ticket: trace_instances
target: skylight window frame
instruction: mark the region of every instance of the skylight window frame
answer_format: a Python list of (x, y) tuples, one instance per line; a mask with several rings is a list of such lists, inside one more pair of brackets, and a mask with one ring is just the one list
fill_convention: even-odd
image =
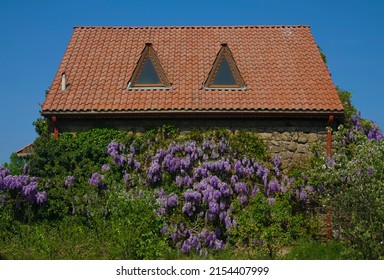
[[(170, 84), (167, 78), (159, 60), (153, 48), (151, 43), (146, 43), (146, 45), (134, 70), (128, 83), (128, 89), (166, 89), (170, 88)], [(148, 59), (150, 60), (161, 83), (157, 84), (139, 84), (135, 82), (140, 78), (140, 76)]]
[[(241, 75), (236, 63), (230, 50), (226, 43), (223, 43), (221, 48), (218, 53), (211, 69), (208, 75), (208, 77), (204, 84), (204, 88), (208, 90), (211, 89), (233, 89), (242, 90), (246, 89), (245, 83)], [(222, 62), (225, 58), (236, 82), (237, 83), (232, 85), (230, 84), (222, 85), (218, 84), (214, 84), (214, 81), (220, 69)]]

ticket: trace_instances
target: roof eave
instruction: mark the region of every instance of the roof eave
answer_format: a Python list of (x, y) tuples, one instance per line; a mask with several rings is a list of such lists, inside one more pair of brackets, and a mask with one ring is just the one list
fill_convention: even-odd
[(296, 117), (301, 117), (305, 116), (310, 117), (322, 117), (332, 115), (335, 117), (344, 117), (344, 110), (160, 110), (162, 111), (154, 110), (133, 110), (135, 111), (124, 110), (120, 111), (43, 111), (41, 114), (46, 117), (54, 116), (69, 117), (94, 117), (98, 118), (109, 117), (167, 117), (171, 116), (174, 117), (178, 116), (191, 117), (207, 117), (211, 116), (220, 117)]

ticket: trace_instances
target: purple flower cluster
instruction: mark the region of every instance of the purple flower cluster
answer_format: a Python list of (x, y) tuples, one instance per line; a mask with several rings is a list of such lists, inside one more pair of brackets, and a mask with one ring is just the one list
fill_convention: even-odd
[(75, 177), (71, 176), (67, 176), (67, 178), (65, 180), (64, 185), (67, 187), (71, 187), (73, 186), (75, 181)]
[(185, 227), (183, 223), (172, 225), (169, 227), (167, 226), (162, 228), (162, 232), (169, 235), (172, 242), (179, 245), (183, 253), (187, 253), (193, 251), (203, 255), (204, 251), (206, 254), (208, 249), (222, 250), (224, 246), (224, 241), (220, 238), (222, 238), (222, 234), (220, 228), (216, 228), (215, 231), (210, 231), (204, 228), (199, 232), (194, 231), (193, 229), (189, 229)]
[(121, 143), (115, 142), (117, 141), (113, 141), (108, 145), (107, 150), (108, 155), (112, 157), (117, 166), (121, 168), (127, 165), (132, 167), (135, 169), (140, 169), (141, 165), (138, 161), (134, 160), (134, 156), (137, 152), (133, 145), (132, 144), (129, 148), (129, 153), (127, 154), (124, 153), (126, 149), (125, 145)]
[(335, 161), (333, 157), (329, 156), (326, 158), (325, 164), (327, 168), (331, 168), (335, 165)]
[(161, 206), (160, 207), (157, 211), (157, 213), (159, 216), (163, 216), (166, 214), (167, 210), (175, 207), (179, 205), (179, 199), (177, 195), (173, 193), (166, 195), (163, 190), (156, 190), (157, 203)]
[[(350, 121), (351, 121), (353, 128), (354, 131), (359, 131), (363, 133), (363, 134), (367, 136), (368, 140), (379, 141), (383, 140), (384, 136), (379, 127), (374, 122), (370, 121), (368, 126), (364, 127), (361, 121), (361, 114), (359, 111), (357, 114), (352, 116)], [(346, 136), (347, 140), (352, 141), (354, 141), (355, 137), (353, 131), (349, 131)]]
[[(38, 181), (36, 178), (24, 175), (12, 176), (7, 168), (0, 167), (0, 192), (7, 193), (7, 191), (16, 197), (20, 197), (24, 200), (31, 203), (41, 204), (45, 203), (47, 199), (47, 195), (45, 191), (39, 192), (38, 189), (39, 188)], [(4, 197), (3, 198), (2, 204), (5, 204), (6, 201)]]
[(92, 185), (99, 187), (102, 187), (103, 185), (103, 183), (104, 175), (100, 175), (100, 174), (96, 172), (92, 174), (91, 177), (88, 182)]
[[(199, 147), (197, 147), (196, 141), (188, 141), (182, 144), (176, 144), (171, 145), (168, 149), (164, 151), (163, 149), (158, 150), (153, 158), (149, 167), (147, 170), (147, 174), (148, 180), (151, 185), (161, 180), (163, 172), (168, 172), (171, 174), (175, 174), (186, 175), (189, 171), (193, 162), (200, 158), (203, 154), (203, 150)], [(191, 183), (189, 178), (185, 176), (182, 182), (180, 177), (178, 178), (177, 185), (180, 186), (185, 185), (189, 186)]]

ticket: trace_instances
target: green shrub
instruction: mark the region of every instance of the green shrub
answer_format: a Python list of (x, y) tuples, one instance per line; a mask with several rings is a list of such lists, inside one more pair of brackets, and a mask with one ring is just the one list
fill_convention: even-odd
[(384, 255), (384, 141), (369, 140), (361, 131), (354, 131), (352, 135), (350, 130), (341, 127), (335, 135), (335, 154), (330, 158), (323, 158), (323, 164), (317, 166), (311, 171), (312, 175), (311, 181), (315, 185), (320, 185), (324, 190), (322, 198), (322, 202), (332, 215), (334, 235), (346, 243), (351, 250), (349, 251), (350, 257), (360, 259), (382, 259)]
[(289, 245), (298, 238), (302, 238), (308, 235), (308, 230), (309, 218), (302, 213), (295, 213), (295, 202), (293, 202), (288, 194), (277, 196), (272, 203), (260, 193), (251, 199), (248, 205), (243, 209), (238, 209), (240, 206), (237, 202), (234, 210), (238, 214), (234, 217), (239, 225), (230, 232), (230, 243), (244, 253), (253, 258), (270, 259), (274, 259), (278, 257), (280, 250)]
[(4, 216), (0, 216), (1, 221), (0, 228), (0, 258), (7, 259), (166, 259), (170, 253), (170, 248), (160, 235), (160, 230), (163, 224), (162, 220), (157, 216), (154, 210), (155, 205), (153, 197), (147, 193), (142, 193), (138, 196), (133, 197), (124, 192), (112, 191), (103, 203), (89, 207), (88, 215), (83, 216), (75, 215), (66, 215), (63, 219), (52, 222), (48, 220), (28, 224), (8, 219)]

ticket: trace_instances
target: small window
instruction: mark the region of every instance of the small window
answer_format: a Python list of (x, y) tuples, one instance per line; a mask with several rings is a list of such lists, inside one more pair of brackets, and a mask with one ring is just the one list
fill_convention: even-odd
[(157, 56), (152, 47), (153, 44), (147, 43), (135, 68), (128, 84), (129, 88), (142, 87), (162, 87), (166, 88), (170, 86), (170, 84), (164, 73), (164, 71)]
[(219, 86), (221, 85), (226, 86), (230, 86), (237, 85), (237, 83), (234, 77), (227, 60), (225, 57), (221, 62), (219, 69), (212, 84), (212, 86)]
[(150, 59), (147, 59), (141, 72), (135, 84), (135, 86), (155, 85), (159, 85), (159, 86), (163, 85)]
[(245, 83), (240, 74), (240, 72), (228, 47), (227, 44), (222, 44), (222, 47), (217, 55), (212, 68), (205, 83), (205, 88), (239, 88), (241, 89), (245, 87)]

